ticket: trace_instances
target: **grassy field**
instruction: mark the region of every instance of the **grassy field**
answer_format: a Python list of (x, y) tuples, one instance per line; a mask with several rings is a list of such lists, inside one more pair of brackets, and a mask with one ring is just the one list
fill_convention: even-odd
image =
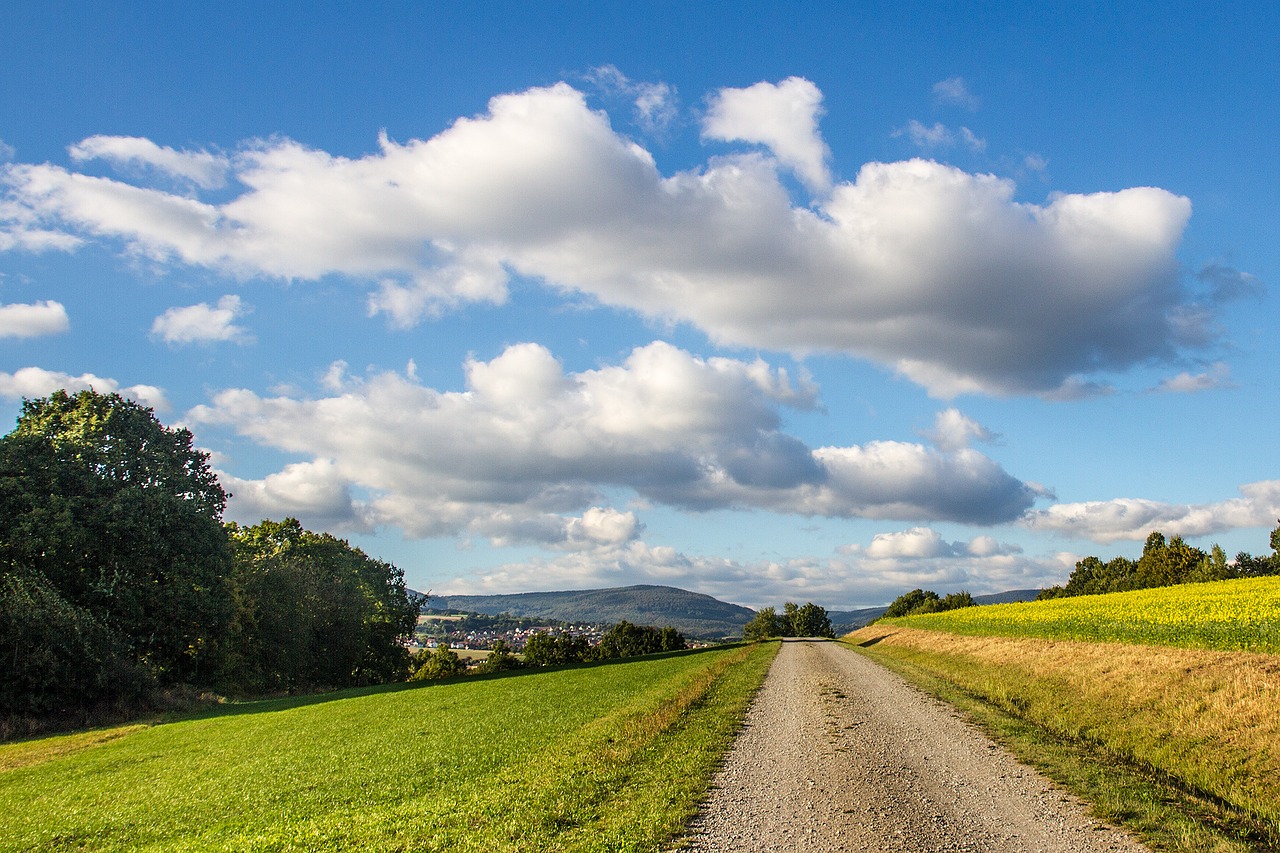
[[(1021, 755), (1092, 803), (1101, 817), (1131, 826), (1160, 849), (1195, 851), (1280, 850), (1280, 656), (1274, 653), (1273, 595), (1279, 586), (1272, 582), (1237, 581), (1014, 605), (980, 607), (880, 622), (851, 635), (845, 640), (972, 715)], [(1125, 639), (1124, 643), (1083, 640), (1078, 637)], [(1234, 650), (1241, 648), (1269, 648), (1267, 653)]]
[(151, 726), (132, 726), (0, 746), (0, 851), (306, 851), (310, 850), (447, 851), (656, 850), (687, 821), (775, 652), (777, 643), (665, 655), (598, 666), (339, 693), (317, 697), (233, 706), (214, 716)]

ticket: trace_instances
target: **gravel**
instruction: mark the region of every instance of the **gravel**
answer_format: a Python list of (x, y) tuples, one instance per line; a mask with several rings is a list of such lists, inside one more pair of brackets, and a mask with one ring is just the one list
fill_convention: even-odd
[(702, 810), (676, 849), (684, 851), (941, 851), (1078, 853), (1148, 850), (1130, 836), (1089, 816), (1082, 805), (960, 718), (949, 706), (927, 697), (889, 671), (836, 642), (794, 639), (783, 645)]

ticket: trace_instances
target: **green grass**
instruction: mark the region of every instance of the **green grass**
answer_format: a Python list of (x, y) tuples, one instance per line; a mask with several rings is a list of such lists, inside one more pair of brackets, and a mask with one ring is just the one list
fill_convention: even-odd
[(1113, 642), (1209, 649), (1280, 653), (1280, 576), (1179, 585), (1128, 592), (1053, 599), (1045, 601), (981, 606), (879, 621), (883, 623), (975, 636), (1037, 637), (1045, 639)]
[(113, 738), (110, 732), (0, 746), (0, 851), (290, 851), (321, 850), (436, 851), (656, 850), (686, 823), (776, 650), (776, 643), (661, 656), (591, 667), (333, 694), (325, 698), (245, 704), (218, 715), (127, 731)]

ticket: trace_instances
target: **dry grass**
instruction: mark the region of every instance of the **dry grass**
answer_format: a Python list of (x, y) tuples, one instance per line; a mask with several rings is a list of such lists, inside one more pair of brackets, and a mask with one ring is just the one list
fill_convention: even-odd
[(1244, 816), (1254, 825), (1247, 829), (1273, 843), (1280, 838), (1280, 655), (1001, 637), (972, 637), (879, 624), (861, 630), (846, 638), (881, 655), (914, 664), (963, 691), (1062, 740), (1079, 743), (1107, 759), (1122, 762)]

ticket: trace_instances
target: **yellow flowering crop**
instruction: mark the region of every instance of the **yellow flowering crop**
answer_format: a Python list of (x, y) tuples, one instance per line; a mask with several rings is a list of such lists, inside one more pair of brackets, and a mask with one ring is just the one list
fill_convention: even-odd
[(1175, 646), (1179, 647), (1280, 653), (1280, 577), (1264, 577), (1180, 585), (1128, 592), (1053, 599), (1045, 601), (971, 607), (884, 621), (917, 628), (980, 636), (1014, 636)]

